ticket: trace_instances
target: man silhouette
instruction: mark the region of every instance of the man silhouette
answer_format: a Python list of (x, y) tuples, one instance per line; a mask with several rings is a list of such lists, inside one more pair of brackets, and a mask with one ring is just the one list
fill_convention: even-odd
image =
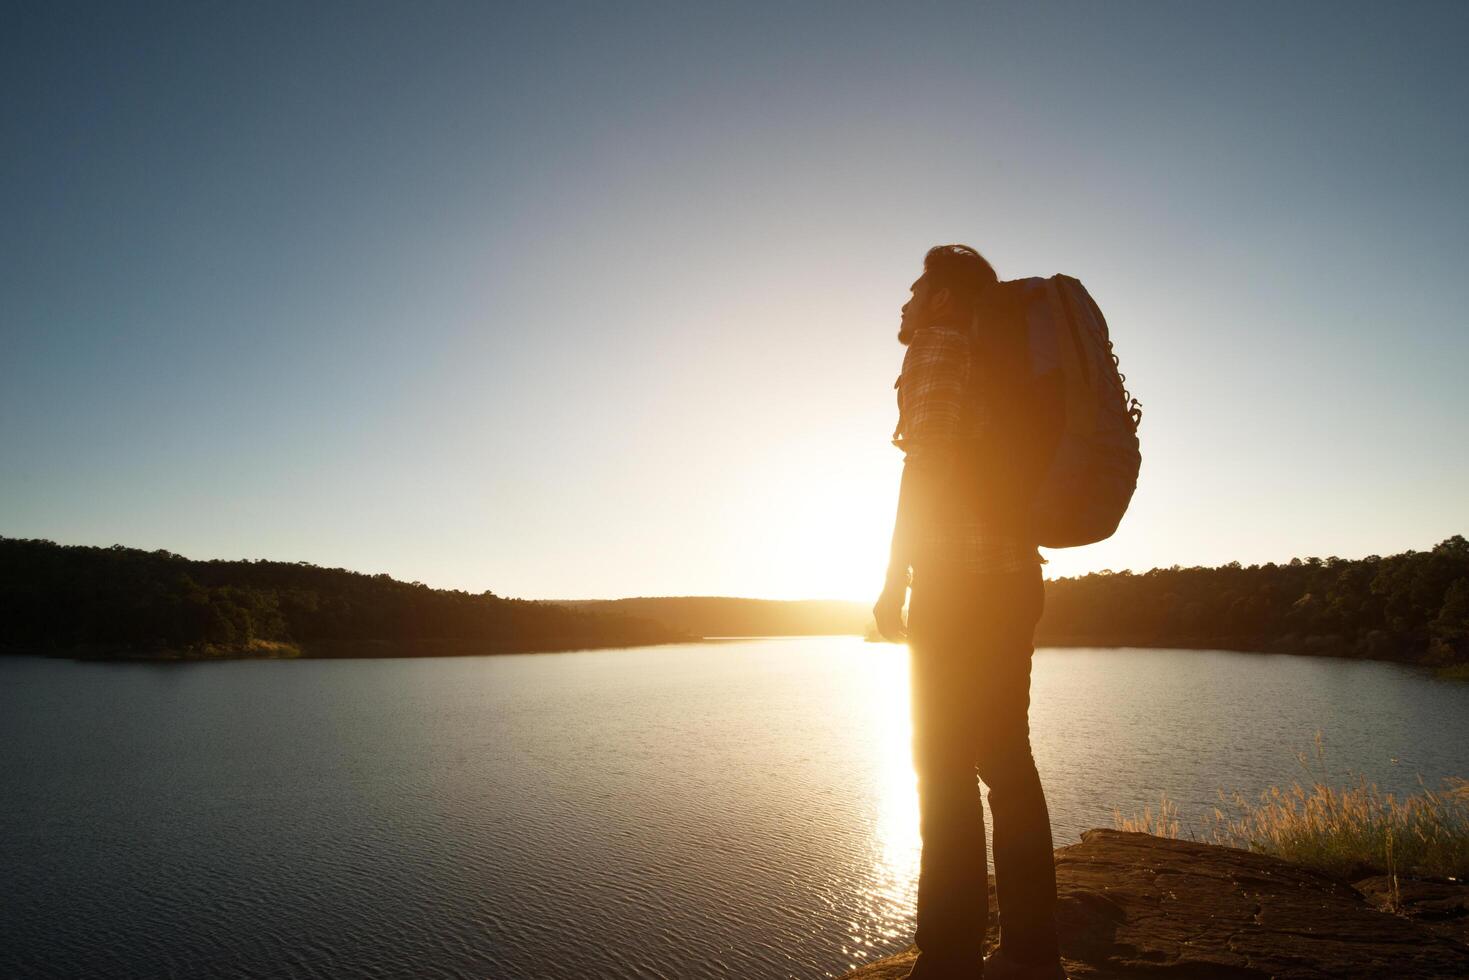
[[(971, 247), (953, 244), (930, 249), (902, 314), (898, 340), (907, 347), (898, 383), (899, 422), (892, 441), (905, 453), (889, 570), (873, 615), (884, 638), (910, 641), (914, 768), (917, 773), (922, 847), (917, 904), (915, 980), (1063, 978), (1054, 923), (1056, 897), (1049, 815), (1029, 743), (1028, 711), (1033, 632), (1043, 607), (1042, 561), (1027, 528), (1028, 495), (1045, 460), (1054, 421), (1051, 402), (1029, 381), (1021, 319), (988, 262)], [(976, 774), (989, 789), (1002, 943), (994, 955), (983, 957), (988, 898), (983, 809)], [(911, 584), (907, 629), (901, 608)]]

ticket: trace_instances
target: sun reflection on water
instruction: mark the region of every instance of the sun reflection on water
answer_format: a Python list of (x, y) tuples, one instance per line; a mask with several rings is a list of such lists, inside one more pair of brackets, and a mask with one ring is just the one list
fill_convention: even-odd
[(911, 934), (920, 846), (915, 776), (911, 758), (911, 726), (907, 648), (882, 645), (863, 658), (874, 754), (879, 761), (874, 782), (871, 883), (862, 898), (867, 911), (866, 922), (852, 922), (851, 953), (869, 955), (874, 949), (886, 949)]

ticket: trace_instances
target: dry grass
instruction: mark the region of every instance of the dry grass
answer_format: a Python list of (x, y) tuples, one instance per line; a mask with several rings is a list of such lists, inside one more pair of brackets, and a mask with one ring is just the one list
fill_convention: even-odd
[(1177, 807), (1163, 793), (1156, 814), (1151, 807), (1145, 807), (1141, 812), (1125, 818), (1119, 809), (1114, 808), (1114, 826), (1121, 831), (1138, 832), (1166, 838), (1182, 838), (1181, 827)]
[[(1324, 748), (1318, 733), (1314, 762), (1303, 752), (1299, 757), (1310, 778), (1286, 788), (1272, 787), (1253, 801), (1236, 792), (1231, 798), (1220, 793), (1221, 804), (1191, 838), (1265, 853), (1345, 878), (1360, 878), (1374, 873), (1458, 877), (1469, 875), (1469, 780), (1454, 777), (1436, 791), (1420, 782), (1421, 792), (1401, 797), (1383, 791), (1360, 775), (1353, 784), (1340, 789), (1327, 782)], [(1164, 796), (1156, 813), (1150, 807), (1128, 819), (1115, 811), (1116, 827), (1168, 837), (1182, 837), (1177, 808)]]

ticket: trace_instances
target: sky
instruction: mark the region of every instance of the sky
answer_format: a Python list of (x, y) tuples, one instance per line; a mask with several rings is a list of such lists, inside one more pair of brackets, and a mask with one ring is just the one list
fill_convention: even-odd
[(1457, 3), (415, 4), (5, 4), (0, 29), (0, 535), (221, 557), (307, 561), (477, 592), (545, 599), (698, 594), (871, 599), (881, 587), (902, 462), (893, 445), (898, 313), (929, 245), (962, 241), (981, 249), (1004, 279), (1064, 272), (1082, 279), (1106, 314), (1130, 389), (1144, 406), (1139, 489), (1117, 535), (1095, 546), (1047, 553), (1049, 574), (1421, 550), (1469, 528), (1469, 123), (1469, 6)]

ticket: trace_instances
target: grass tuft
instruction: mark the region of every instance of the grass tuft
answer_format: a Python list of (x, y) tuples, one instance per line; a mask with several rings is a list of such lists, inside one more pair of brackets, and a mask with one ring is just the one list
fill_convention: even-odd
[[(1324, 749), (1318, 733), (1314, 766), (1304, 752), (1299, 757), (1310, 778), (1285, 788), (1271, 787), (1253, 801), (1238, 792), (1227, 798), (1221, 790), (1220, 805), (1190, 838), (1252, 850), (1353, 880), (1373, 874), (1469, 877), (1469, 779), (1451, 778), (1435, 791), (1419, 780), (1420, 792), (1401, 797), (1381, 790), (1361, 775), (1350, 785), (1340, 789), (1327, 781)], [(1156, 813), (1149, 807), (1129, 819), (1114, 811), (1117, 829), (1139, 831), (1165, 837), (1180, 837), (1182, 829), (1175, 806), (1164, 796)]]
[(1169, 838), (1180, 838), (1181, 825), (1176, 805), (1164, 793), (1160, 797), (1159, 805), (1156, 815), (1151, 807), (1144, 807), (1141, 813), (1125, 818), (1119, 809), (1114, 808), (1114, 824), (1117, 830), (1145, 833), (1155, 836)]

